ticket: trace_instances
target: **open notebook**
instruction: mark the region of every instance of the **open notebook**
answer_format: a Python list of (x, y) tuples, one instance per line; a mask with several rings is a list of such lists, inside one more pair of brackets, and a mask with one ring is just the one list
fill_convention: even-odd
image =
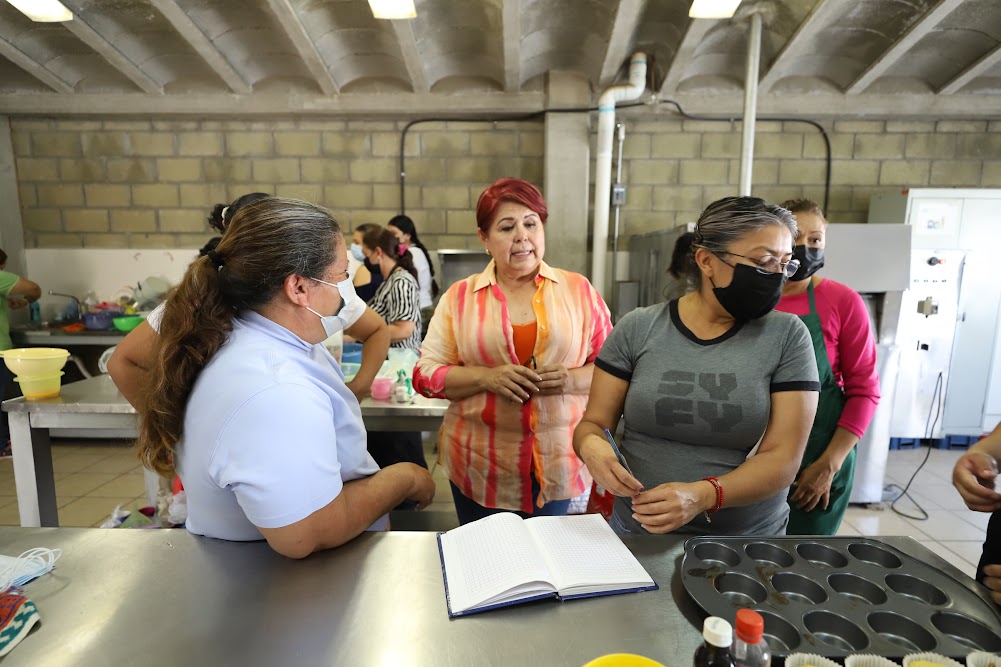
[(525, 520), (512, 513), (500, 513), (438, 535), (446, 597), (450, 618), (549, 597), (563, 600), (650, 590), (656, 590), (658, 586), (600, 515), (537, 517)]

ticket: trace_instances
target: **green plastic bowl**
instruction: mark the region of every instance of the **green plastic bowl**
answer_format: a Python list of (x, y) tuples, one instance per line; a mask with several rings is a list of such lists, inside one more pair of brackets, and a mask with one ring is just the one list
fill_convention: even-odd
[(113, 324), (116, 329), (122, 332), (129, 332), (136, 328), (139, 324), (143, 322), (145, 318), (140, 315), (133, 315), (131, 316), (127, 316), (117, 317), (113, 319)]

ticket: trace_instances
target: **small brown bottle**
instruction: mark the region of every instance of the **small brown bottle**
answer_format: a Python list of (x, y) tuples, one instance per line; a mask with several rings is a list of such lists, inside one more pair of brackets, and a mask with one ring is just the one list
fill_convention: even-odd
[(730, 650), (733, 634), (732, 626), (725, 620), (717, 617), (709, 617), (705, 619), (703, 630), (704, 644), (698, 648), (695, 654), (693, 663), (694, 667), (736, 667), (736, 662)]

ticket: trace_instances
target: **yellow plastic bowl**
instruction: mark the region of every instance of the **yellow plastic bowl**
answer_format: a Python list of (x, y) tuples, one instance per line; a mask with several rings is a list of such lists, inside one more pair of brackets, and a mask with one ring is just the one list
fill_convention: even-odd
[(27, 400), (35, 400), (55, 397), (59, 395), (61, 386), (61, 377), (64, 373), (60, 371), (56, 374), (47, 376), (33, 377), (20, 376), (13, 379), (20, 384), (22, 393)]
[(599, 657), (587, 663), (584, 667), (666, 667), (661, 663), (645, 657), (633, 654), (611, 654)]
[(8, 369), (16, 375), (32, 378), (46, 376), (52, 376), (63, 368), (70, 354), (68, 350), (57, 348), (19, 348), (0, 352)]

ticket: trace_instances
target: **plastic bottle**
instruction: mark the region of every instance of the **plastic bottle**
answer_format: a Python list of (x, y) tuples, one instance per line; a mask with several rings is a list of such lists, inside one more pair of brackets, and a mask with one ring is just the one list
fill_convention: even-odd
[(736, 636), (733, 643), (733, 653), (738, 667), (771, 667), (771, 655), (767, 642), (763, 639), (764, 623), (763, 617), (758, 613), (749, 609), (739, 609), (736, 615)]
[(703, 630), (704, 644), (698, 648), (695, 654), (693, 663), (694, 667), (736, 667), (736, 663), (730, 649), (733, 639), (733, 631), (731, 626), (726, 620), (716, 617), (709, 617), (705, 620)]
[(41, 323), (41, 312), (39, 303), (36, 301), (32, 301), (29, 306), (29, 320), (31, 324), (40, 325)]

